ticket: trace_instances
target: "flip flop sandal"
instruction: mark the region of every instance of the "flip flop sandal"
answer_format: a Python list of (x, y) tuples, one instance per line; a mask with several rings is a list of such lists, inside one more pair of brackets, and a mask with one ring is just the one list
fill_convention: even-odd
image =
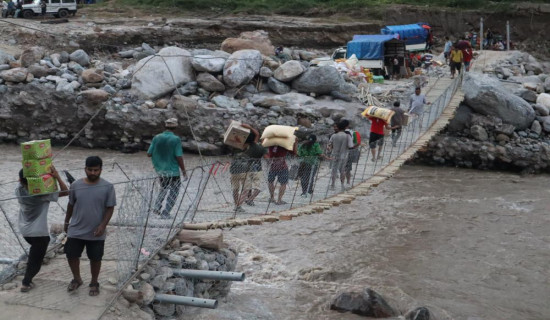
[(100, 291), (99, 290), (99, 283), (90, 283), (89, 286), (89, 296), (95, 296), (99, 295)]
[(73, 278), (67, 288), (67, 291), (71, 292), (74, 291), (80, 287), (83, 283), (84, 282), (78, 282), (78, 281), (74, 279)]
[(25, 293), (28, 292), (35, 287), (34, 283), (31, 282), (28, 287), (23, 285), (20, 290), (20, 291)]

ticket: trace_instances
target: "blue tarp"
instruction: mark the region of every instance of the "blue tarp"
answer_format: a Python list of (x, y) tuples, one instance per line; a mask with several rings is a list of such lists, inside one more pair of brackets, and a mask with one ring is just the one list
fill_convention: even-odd
[(400, 39), (406, 38), (406, 45), (425, 43), (427, 38), (428, 30), (422, 27), (422, 23), (418, 23), (419, 24), (397, 25), (391, 26), (387, 26), (381, 29), (381, 33), (386, 35), (393, 34), (398, 34)]
[(363, 60), (382, 60), (384, 57), (384, 43), (390, 40), (395, 39), (395, 35), (354, 35), (353, 40), (348, 42), (346, 55), (348, 59), (354, 53), (358, 59)]

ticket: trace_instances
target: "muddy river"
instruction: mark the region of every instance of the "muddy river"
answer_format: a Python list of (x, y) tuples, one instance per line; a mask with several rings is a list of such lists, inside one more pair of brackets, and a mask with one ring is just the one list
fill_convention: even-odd
[(336, 207), (326, 213), (299, 217), (291, 221), (237, 228), (225, 233), (228, 242), (240, 248), (239, 269), (246, 273), (247, 281), (233, 284), (230, 296), (215, 310), (195, 310), (185, 319), (365, 319), (358, 316), (328, 311), (328, 302), (337, 292), (370, 287), (382, 294), (402, 314), (418, 306), (428, 306), (435, 319), (550, 319), (550, 270), (550, 200), (549, 177), (545, 175), (521, 177), (515, 174), (457, 169), (409, 166), (402, 169), (399, 174), (373, 191), (371, 195), (359, 198), (350, 205)]
[[(226, 241), (240, 250), (238, 270), (246, 272), (247, 280), (241, 283), (234, 283), (230, 295), (214, 310), (190, 309), (185, 319), (365, 319), (351, 314), (342, 314), (328, 310), (328, 302), (340, 291), (372, 288), (387, 298), (388, 302), (402, 314), (418, 306), (428, 306), (435, 319), (466, 319), (470, 320), (505, 319), (550, 319), (550, 214), (550, 180), (547, 175), (523, 176), (508, 173), (414, 166), (405, 166), (397, 175), (374, 190), (370, 195), (357, 198), (352, 204), (336, 207), (322, 214), (302, 216), (289, 221), (225, 230)], [(81, 169), (86, 156), (98, 154), (110, 165), (105, 166), (104, 177), (113, 181), (124, 178), (111, 163), (117, 162), (130, 176), (144, 174), (151, 171), (150, 161), (143, 152), (129, 155), (107, 150), (103, 151), (69, 148), (54, 161), (60, 170), (71, 169), (75, 176), (83, 176)], [(19, 147), (12, 145), (1, 145), (3, 153), (0, 163), (3, 169), (0, 177), (4, 182), (13, 181), (20, 166)], [(12, 183), (0, 187), (4, 196), (12, 196)], [(189, 168), (198, 163), (198, 158), (186, 155)]]

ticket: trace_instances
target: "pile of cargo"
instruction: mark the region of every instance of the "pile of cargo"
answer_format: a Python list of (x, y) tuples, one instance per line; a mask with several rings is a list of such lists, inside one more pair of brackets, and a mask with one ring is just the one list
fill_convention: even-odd
[(57, 184), (55, 178), (51, 175), (52, 159), (52, 154), (51, 143), (49, 139), (45, 140), (35, 140), (27, 142), (21, 144), (23, 174), (27, 181), (29, 194), (34, 195), (49, 193), (57, 191)]

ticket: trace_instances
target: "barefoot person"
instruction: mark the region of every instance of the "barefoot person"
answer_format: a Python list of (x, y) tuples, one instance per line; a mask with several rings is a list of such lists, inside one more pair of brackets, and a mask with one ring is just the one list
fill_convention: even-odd
[(65, 229), (68, 238), (64, 248), (73, 277), (68, 287), (68, 291), (75, 291), (83, 282), (80, 273), (80, 258), (85, 246), (87, 255), (90, 261), (91, 275), (91, 281), (89, 285), (89, 296), (95, 296), (99, 294), (99, 288), (98, 277), (100, 272), (106, 234), (106, 228), (112, 216), (116, 202), (115, 190), (113, 185), (100, 177), (102, 169), (102, 159), (96, 156), (86, 158), (85, 167), (86, 178), (78, 180), (71, 184), (65, 222)]
[(23, 174), (23, 170), (19, 170), (19, 181), (20, 183), (15, 192), (20, 205), (19, 220), (19, 229), (23, 237), (31, 246), (29, 252), (26, 270), (22, 283), (21, 292), (27, 292), (31, 290), (34, 285), (32, 281), (34, 277), (39, 272), (50, 241), (47, 216), (50, 202), (56, 202), (59, 197), (68, 196), (68, 188), (59, 175), (56, 169), (52, 165), (51, 170), (51, 175), (56, 179), (59, 184), (60, 192), (33, 196), (29, 195), (27, 180)]

